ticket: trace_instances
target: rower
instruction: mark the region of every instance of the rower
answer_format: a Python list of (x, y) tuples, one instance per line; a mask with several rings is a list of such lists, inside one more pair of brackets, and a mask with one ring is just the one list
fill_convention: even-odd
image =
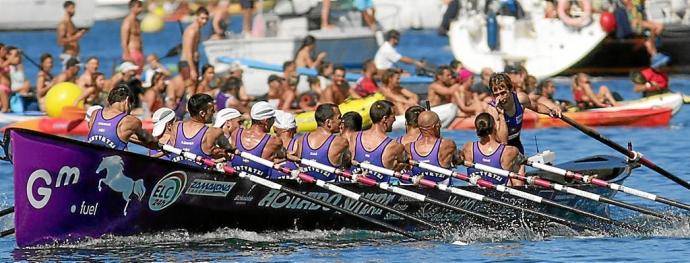
[[(207, 124), (211, 122), (215, 108), (213, 99), (210, 95), (199, 93), (190, 97), (187, 103), (187, 108), (191, 118), (186, 121), (179, 121), (174, 124), (170, 134), (170, 142), (172, 142), (174, 147), (193, 153), (207, 159), (226, 157), (233, 150), (227, 139), (220, 128), (208, 127)], [(182, 156), (175, 156), (172, 161), (195, 166), (195, 165), (202, 166), (202, 164), (193, 162), (188, 160)]]
[(524, 149), (520, 140), (520, 130), (521, 132), (524, 109), (527, 108), (539, 113), (548, 115), (553, 117), (560, 116), (561, 112), (560, 108), (556, 106), (550, 107), (543, 103), (532, 104), (526, 93), (514, 91), (510, 77), (504, 73), (494, 73), (490, 78), (489, 83), (495, 98), (489, 105), (492, 106), (487, 108), (487, 112), (493, 116), (496, 123), (496, 139), (500, 142), (517, 147), (524, 155)]
[[(441, 124), (439, 116), (434, 111), (424, 111), (419, 114), (418, 119), (418, 123), (421, 137), (417, 140), (405, 145), (405, 149), (412, 160), (420, 162), (425, 162), (440, 167), (449, 169), (459, 162), (455, 141), (444, 139), (440, 137)], [(446, 184), (449, 182), (445, 175), (414, 166), (409, 173), (414, 176), (422, 176), (426, 179)]]
[(229, 139), (231, 134), (235, 131), (240, 128), (244, 120), (241, 113), (237, 110), (233, 108), (224, 108), (216, 113), (214, 121), (213, 127), (222, 129), (224, 136)]
[[(273, 126), (274, 131), (276, 135), (281, 141), (284, 148), (289, 152), (294, 151), (295, 147), (295, 143), (299, 139), (295, 136), (297, 129), (295, 117), (293, 113), (277, 110), (275, 116), (275, 122)], [(289, 178), (290, 176), (284, 173), (274, 169), (271, 169), (269, 179), (278, 179)], [(295, 170), (299, 168), (294, 162), (290, 161), (286, 161), (278, 164), (291, 170)]]
[[(318, 106), (315, 112), (315, 119), (317, 123), (317, 127), (315, 131), (306, 134), (297, 141), (297, 149), (290, 153), (298, 158), (309, 159), (325, 165), (342, 168), (350, 163), (351, 157), (348, 140), (336, 134), (340, 131), (341, 117), (340, 111), (336, 104), (326, 103)], [(326, 181), (332, 181), (336, 179), (336, 174), (326, 172), (310, 167), (303, 167), (305, 173), (312, 177)]]
[[(495, 138), (495, 122), (491, 115), (487, 113), (481, 113), (475, 119), (476, 133), (480, 140), (473, 142), (467, 142), (462, 149), (461, 156), (463, 160), (485, 165), (496, 168), (518, 172), (520, 168), (520, 162), (523, 158), (519, 151), (516, 147), (497, 142)], [(505, 185), (520, 186), (525, 183), (517, 179), (510, 179), (506, 177), (478, 170), (474, 168), (468, 168), (467, 173), (471, 176), (479, 176), (483, 179), (491, 182), (495, 184)]]
[(348, 140), (348, 145), (354, 145), (354, 140), (351, 140), (357, 132), (362, 131), (362, 123), (363, 121), (361, 115), (356, 112), (352, 111), (344, 114), (343, 113), (340, 131), (340, 135)]
[[(370, 116), (373, 123), (371, 128), (365, 131), (358, 132), (349, 140), (355, 144), (350, 145), (350, 151), (353, 152), (353, 159), (359, 162), (368, 162), (373, 165), (389, 169), (400, 170), (395, 168), (406, 161), (405, 158), (404, 146), (387, 136), (388, 132), (392, 131), (392, 126), (395, 121), (394, 106), (390, 101), (381, 100), (375, 102), (370, 109)], [(364, 172), (370, 178), (382, 182), (389, 182), (391, 176), (382, 174), (372, 171), (367, 171), (363, 169), (355, 169), (356, 173)]]
[[(250, 111), (250, 115), (252, 122), (251, 126), (246, 129), (241, 127), (231, 134), (231, 140), (235, 148), (240, 152), (247, 152), (265, 159), (272, 160), (285, 157), (281, 139), (268, 133), (274, 124), (276, 111), (275, 107), (264, 101), (259, 101), (253, 105)], [(251, 161), (236, 154), (229, 163), (238, 171), (245, 172), (262, 177), (268, 177), (270, 174), (271, 167)]]
[(403, 145), (408, 144), (421, 138), (421, 134), (419, 128), (418, 121), (418, 117), (420, 113), (425, 111), (426, 109), (420, 106), (415, 105), (409, 108), (405, 112), (405, 117), (406, 123), (405, 130), (405, 134), (397, 138), (397, 142)]
[(92, 144), (101, 145), (110, 148), (120, 150), (125, 150), (131, 138), (152, 148), (157, 147), (157, 142), (153, 137), (142, 129), (142, 122), (137, 118), (130, 115), (130, 113), (134, 99), (129, 87), (125, 84), (120, 84), (108, 94), (108, 100), (109, 106), (103, 109), (94, 112), (90, 121), (88, 124), (89, 130), (87, 141)]
[[(176, 121), (175, 112), (171, 109), (163, 107), (159, 109), (154, 112), (152, 118), (154, 127), (151, 135), (157, 139), (159, 144), (166, 144), (170, 141), (171, 133), (173, 125)], [(169, 160), (170, 156), (162, 151), (155, 149), (151, 149), (149, 152), (149, 156)]]

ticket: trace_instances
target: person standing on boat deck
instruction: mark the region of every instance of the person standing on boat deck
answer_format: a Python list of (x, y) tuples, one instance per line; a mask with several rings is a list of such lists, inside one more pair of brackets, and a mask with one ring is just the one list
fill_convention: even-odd
[(487, 108), (487, 112), (493, 116), (496, 123), (496, 138), (498, 142), (517, 147), (524, 155), (524, 149), (520, 139), (520, 132), (522, 128), (522, 124), (524, 109), (529, 109), (536, 112), (554, 117), (560, 116), (561, 112), (559, 107), (552, 108), (544, 104), (540, 103), (533, 105), (525, 93), (515, 92), (512, 86), (512, 82), (507, 74), (503, 73), (494, 73), (490, 78), (490, 86), (495, 98)]
[(337, 105), (341, 103), (348, 97), (349, 93), (349, 85), (346, 80), (345, 76), (346, 72), (344, 67), (340, 66), (336, 66), (334, 70), (333, 76), (333, 80), (329, 86), (324, 90), (322, 92), (320, 99), (320, 103), (332, 103)]
[(36, 97), (39, 104), (40, 111), (45, 111), (45, 96), (49, 90), (53, 85), (52, 81), (54, 77), (51, 72), (53, 67), (53, 57), (48, 53), (43, 53), (40, 58), (40, 63), (41, 67), (37, 75), (36, 84)]
[(364, 21), (372, 32), (376, 32), (378, 29), (377, 22), (375, 16), (375, 9), (373, 4), (373, 0), (355, 0), (354, 5), (357, 10), (361, 12), (362, 17)]
[(325, 59), (328, 53), (324, 52), (320, 52), (315, 59), (312, 59), (312, 54), (316, 48), (316, 40), (313, 36), (309, 35), (303, 39), (302, 44), (295, 56), (294, 60), (297, 67), (303, 67), (315, 69), (318, 68)]
[(226, 138), (230, 139), (232, 133), (241, 127), (244, 120), (241, 113), (237, 110), (233, 108), (224, 108), (217, 112), (214, 118), (213, 127), (222, 129), (223, 133)]
[[(296, 131), (297, 129), (295, 117), (293, 113), (277, 110), (275, 118), (275, 122), (273, 126), (275, 134), (281, 141), (284, 148), (287, 152), (294, 151), (295, 147), (298, 137), (295, 137)], [(269, 178), (274, 179), (278, 179), (291, 177), (289, 175), (275, 169), (271, 169)], [(291, 170), (295, 170), (299, 168), (297, 166), (294, 162), (285, 160), (287, 161), (278, 164)]]
[(98, 58), (94, 57), (90, 57), (86, 60), (86, 64), (84, 66), (84, 72), (77, 80), (76, 84), (82, 88), (82, 90), (86, 89), (92, 86), (93, 84), (92, 80), (95, 73), (98, 72), (99, 65), (99, 61)]
[[(282, 159), (286, 156), (281, 139), (269, 133), (276, 119), (276, 109), (268, 103), (264, 101), (259, 101), (252, 106), (250, 113), (252, 123), (250, 127), (246, 129), (240, 127), (231, 134), (231, 140), (234, 147), (240, 152), (247, 152), (259, 157), (272, 161), (278, 159)], [(272, 168), (241, 157), (239, 154), (235, 154), (230, 161), (231, 166), (237, 170), (262, 177), (269, 177), (271, 173)]]
[(230, 2), (229, 0), (221, 0), (218, 4), (214, 11), (212, 22), (212, 34), (210, 38), (212, 40), (220, 40), (226, 38), (226, 34), (228, 27), (227, 18), (228, 20), (228, 10)]
[(56, 32), (57, 34), (57, 42), (59, 46), (63, 47), (63, 51), (60, 56), (63, 66), (63, 71), (66, 67), (66, 63), (71, 58), (79, 59), (80, 48), (79, 41), (86, 34), (87, 29), (77, 29), (72, 20), (72, 18), (75, 14), (76, 6), (73, 1), (64, 1), (63, 6), (65, 13), (62, 19), (57, 26)]
[(378, 72), (375, 64), (372, 59), (368, 59), (363, 63), (364, 67), (363, 73), (361, 78), (357, 80), (355, 87), (352, 90), (351, 94), (354, 97), (365, 97), (371, 95), (379, 91), (379, 87), (374, 79), (374, 75)]
[(143, 52), (143, 47), (141, 35), (141, 28), (140, 23), (137, 17), (143, 10), (143, 3), (139, 0), (130, 0), (128, 5), (129, 9), (129, 14), (124, 19), (121, 26), (120, 35), (121, 39), (122, 59), (134, 62), (139, 68), (136, 74), (140, 74), (144, 67), (145, 58)]
[[(317, 125), (316, 130), (302, 136), (297, 142), (297, 148), (290, 154), (300, 158), (309, 159), (325, 165), (342, 168), (350, 165), (351, 155), (349, 148), (349, 144), (346, 138), (337, 135), (340, 130), (342, 120), (340, 111), (336, 104), (326, 103), (318, 106), (315, 112), (315, 118)], [(334, 181), (337, 175), (306, 166), (301, 167), (306, 174), (325, 181)]]
[(329, 17), (330, 19), (330, 12), (331, 0), (322, 0), (321, 18), (321, 22), (320, 29), (325, 30), (334, 28), (334, 26), (330, 24)]
[(668, 87), (669, 79), (668, 74), (662, 71), (657, 68), (649, 67), (637, 72), (633, 72), (631, 77), (634, 85), (634, 92), (641, 92), (643, 97), (645, 97), (662, 94), (670, 92)]
[(405, 112), (405, 118), (406, 122), (405, 129), (405, 134), (404, 134), (396, 139), (399, 144), (405, 145), (415, 141), (421, 138), (421, 133), (419, 129), (418, 121), (418, 117), (420, 113), (424, 112), (426, 109), (420, 106), (416, 105), (408, 108)]
[(348, 145), (354, 145), (355, 141), (350, 139), (355, 138), (356, 132), (362, 131), (362, 124), (363, 120), (360, 114), (354, 111), (343, 114), (342, 119), (340, 130), (340, 135), (348, 140)]
[[(418, 119), (418, 123), (421, 135), (421, 138), (405, 145), (405, 149), (410, 159), (415, 161), (428, 163), (437, 166), (450, 169), (459, 163), (459, 157), (457, 151), (455, 142), (451, 140), (441, 138), (440, 134), (441, 124), (439, 117), (434, 111), (424, 111), (419, 114)], [(421, 176), (425, 179), (443, 183), (449, 183), (447, 176), (414, 166), (409, 173), (414, 176)]]
[[(183, 121), (179, 121), (174, 124), (170, 133), (171, 136), (170, 141), (174, 147), (190, 152), (207, 159), (226, 157), (227, 158), (233, 150), (227, 138), (223, 136), (223, 132), (220, 128), (208, 127), (207, 124), (211, 123), (215, 109), (212, 96), (201, 93), (190, 96), (187, 106), (190, 115), (190, 119)], [(203, 166), (188, 160), (182, 156), (175, 156), (172, 161), (190, 165)]]
[(386, 41), (380, 46), (375, 55), (374, 61), (375, 65), (378, 70), (384, 70), (395, 67), (395, 63), (399, 61), (406, 64), (410, 64), (415, 65), (418, 67), (422, 67), (425, 65), (420, 61), (402, 55), (394, 48), (399, 44), (400, 40), (400, 33), (395, 30), (391, 30), (386, 33)]
[[(466, 142), (461, 151), (462, 160), (485, 165), (496, 168), (509, 170), (515, 172), (519, 172), (521, 162), (524, 158), (516, 147), (497, 142), (495, 135), (495, 122), (492, 116), (487, 113), (481, 113), (475, 119), (476, 133), (480, 140), (473, 142)], [(483, 179), (499, 185), (520, 186), (524, 185), (523, 181), (502, 176), (478, 170), (474, 168), (468, 168), (466, 173), (470, 176), (479, 176)]]
[[(159, 144), (169, 144), (172, 128), (177, 119), (173, 110), (168, 108), (163, 107), (155, 111), (152, 118), (153, 123), (154, 127), (152, 132), (152, 136), (156, 138)], [(161, 158), (166, 160), (170, 160), (170, 154), (164, 152), (157, 149), (150, 149), (149, 152), (149, 156), (154, 157)]]
[(182, 52), (179, 63), (181, 66), (179, 70), (185, 81), (185, 85), (187, 89), (193, 91), (189, 93), (192, 95), (199, 77), (198, 70), (198, 66), (200, 57), (198, 49), (199, 48), (200, 38), (202, 28), (207, 22), (209, 17), (209, 13), (207, 9), (201, 6), (196, 12), (196, 19), (183, 31)]
[[(392, 126), (395, 121), (394, 106), (390, 101), (381, 100), (374, 103), (370, 109), (370, 114), (372, 121), (372, 127), (365, 131), (361, 131), (354, 134), (350, 141), (355, 143), (350, 145), (350, 150), (353, 154), (352, 158), (358, 162), (368, 162), (374, 165), (390, 169), (399, 170), (403, 168), (402, 164), (406, 163), (406, 154), (403, 146), (393, 139), (387, 136), (388, 132), (392, 131)], [(368, 177), (379, 182), (389, 182), (390, 176), (381, 174), (373, 171), (367, 171), (363, 169), (355, 169), (355, 172), (365, 172)]]
[(243, 20), (242, 35), (245, 36), (250, 36), (251, 34), (251, 17), (254, 10), (254, 4), (255, 0), (240, 0), (240, 4), (242, 11)]
[(125, 150), (129, 141), (134, 141), (145, 145), (150, 148), (154, 148), (158, 147), (156, 139), (142, 129), (142, 122), (137, 118), (130, 114), (134, 100), (134, 96), (126, 84), (122, 84), (111, 90), (108, 96), (108, 106), (100, 110), (95, 111), (88, 124), (89, 130), (87, 137), (87, 142), (113, 149), (121, 150)]

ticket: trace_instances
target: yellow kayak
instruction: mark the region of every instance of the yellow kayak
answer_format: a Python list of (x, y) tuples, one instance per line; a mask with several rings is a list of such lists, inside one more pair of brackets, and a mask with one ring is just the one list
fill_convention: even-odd
[[(358, 113), (362, 116), (363, 122), (363, 126), (366, 127), (371, 125), (371, 119), (369, 115), (369, 110), (373, 103), (379, 100), (385, 100), (385, 97), (381, 93), (376, 93), (361, 99), (349, 99), (339, 105), (339, 108), (342, 114), (353, 111)], [(297, 132), (309, 132), (315, 130), (317, 126), (315, 119), (315, 111), (310, 111), (295, 115), (297, 126)]]

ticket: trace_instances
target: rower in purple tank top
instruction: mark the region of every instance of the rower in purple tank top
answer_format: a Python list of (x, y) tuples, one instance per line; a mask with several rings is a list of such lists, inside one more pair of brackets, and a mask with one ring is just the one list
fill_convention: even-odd
[[(230, 158), (229, 153), (233, 152), (232, 148), (221, 129), (207, 126), (212, 120), (215, 107), (213, 99), (210, 95), (199, 93), (190, 97), (187, 106), (191, 118), (183, 122), (177, 122), (171, 131), (171, 136), (170, 141), (174, 147), (193, 153), (205, 159)], [(172, 161), (178, 162), (194, 166), (203, 166), (199, 163), (196, 163), (181, 156), (173, 156)]]
[[(402, 156), (404, 156), (404, 147), (386, 135), (392, 130), (392, 126), (395, 121), (394, 104), (389, 101), (376, 101), (371, 107), (369, 114), (372, 121), (372, 127), (368, 130), (359, 132), (354, 135), (354, 145), (349, 149), (354, 153), (353, 159), (360, 163), (367, 162), (376, 166), (396, 170), (400, 170), (397, 164), (402, 162)], [(364, 169), (356, 169), (352, 172), (365, 174), (370, 178), (382, 182), (389, 182), (391, 178), (387, 175)]]
[[(271, 128), (275, 122), (276, 112), (275, 108), (266, 102), (257, 102), (251, 107), (250, 116), (252, 120), (252, 125), (246, 129), (240, 128), (230, 135), (233, 138), (232, 143), (239, 152), (246, 152), (258, 157), (264, 158), (270, 161), (284, 157), (284, 153), (282, 150), (282, 143), (280, 139), (269, 134)], [(231, 159), (231, 164), (236, 170), (245, 172), (262, 177), (269, 177), (271, 173), (272, 168), (237, 155)]]
[[(518, 172), (520, 164), (519, 162), (522, 158), (518, 148), (504, 144), (498, 143), (494, 137), (495, 131), (495, 123), (493, 117), (488, 113), (481, 113), (475, 119), (475, 125), (477, 134), (480, 140), (475, 142), (469, 142), (464, 145), (462, 151), (463, 159), (467, 161), (479, 164), (483, 164), (494, 168), (505, 169)], [(471, 168), (467, 168), (467, 174), (471, 176), (479, 176), (483, 179), (499, 185), (506, 185), (519, 186), (525, 184), (521, 181), (516, 179), (511, 180), (506, 177)]]
[[(152, 116), (152, 120), (154, 124), (152, 135), (158, 139), (159, 144), (167, 144), (169, 141), (171, 136), (170, 135), (173, 125), (176, 121), (175, 112), (168, 108), (163, 107), (155, 111)], [(171, 154), (163, 152), (162, 150), (155, 149), (151, 149), (148, 156), (160, 158), (166, 160), (171, 160)]]
[(405, 112), (405, 134), (397, 138), (397, 142), (403, 145), (405, 145), (421, 138), (421, 132), (420, 134), (418, 123), (417, 124), (419, 114), (427, 109), (420, 106), (413, 106), (408, 108)]
[[(340, 130), (341, 124), (341, 116), (340, 111), (335, 104), (326, 103), (318, 106), (315, 112), (315, 119), (317, 123), (317, 129), (310, 133), (304, 135), (297, 143), (297, 150), (295, 153), (298, 158), (309, 159), (328, 166), (342, 168), (350, 163), (350, 152), (348, 149), (349, 145), (347, 139), (336, 135)], [(332, 181), (336, 179), (336, 175), (332, 174), (307, 166), (302, 166), (302, 170), (307, 174), (321, 180)]]
[[(275, 121), (273, 127), (275, 134), (281, 141), (287, 153), (293, 154), (296, 150), (296, 143), (299, 139), (295, 136), (297, 127), (294, 113), (286, 112), (277, 109)], [(269, 178), (272, 179), (280, 179), (289, 178), (292, 176), (290, 175), (274, 169), (272, 169)], [(298, 167), (293, 161), (286, 161), (280, 164), (280, 165), (292, 171), (298, 169)]]
[(129, 115), (133, 101), (133, 96), (130, 91), (129, 87), (125, 84), (120, 84), (109, 93), (108, 98), (109, 106), (93, 113), (93, 117), (89, 120), (89, 132), (87, 136), (87, 141), (92, 144), (101, 145), (112, 149), (125, 150), (130, 139), (133, 135), (137, 137), (139, 141), (151, 148), (157, 147), (156, 140), (149, 134), (142, 130), (142, 122), (137, 118)]
[[(411, 160), (428, 163), (435, 166), (450, 169), (456, 165), (454, 164), (459, 162), (455, 143), (451, 140), (444, 139), (440, 137), (441, 122), (437, 114), (431, 111), (420, 112), (418, 122), (421, 134), (421, 138), (405, 146)], [(415, 166), (411, 169), (410, 174), (414, 176), (421, 176), (425, 179), (443, 183), (450, 182), (445, 175), (437, 173)]]

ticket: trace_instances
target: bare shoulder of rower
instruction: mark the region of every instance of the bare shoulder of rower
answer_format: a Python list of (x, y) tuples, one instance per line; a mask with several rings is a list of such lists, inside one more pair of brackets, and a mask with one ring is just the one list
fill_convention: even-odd
[(515, 172), (519, 169), (521, 163), (523, 158), (518, 148), (514, 146), (506, 145), (504, 149), (503, 155), (501, 157), (501, 165), (505, 168)]
[[(330, 149), (328, 154), (329, 156), (329, 160), (333, 163), (342, 164), (342, 162), (349, 162), (350, 159), (349, 142), (346, 138), (340, 136), (336, 136), (333, 141)], [(332, 155), (335, 154), (335, 156)]]
[(128, 138), (132, 135), (138, 130), (142, 128), (142, 124), (141, 120), (131, 115), (127, 115), (122, 121), (120, 125), (118, 130), (122, 133), (118, 133)]
[(461, 160), (464, 160), (473, 161), (473, 142), (469, 141), (464, 144), (461, 150), (460, 155)]
[(286, 151), (283, 147), (282, 141), (279, 137), (275, 136), (270, 136), (265, 150), (264, 150), (261, 157), (267, 159), (272, 158), (273, 160), (278, 159), (284, 159)]

